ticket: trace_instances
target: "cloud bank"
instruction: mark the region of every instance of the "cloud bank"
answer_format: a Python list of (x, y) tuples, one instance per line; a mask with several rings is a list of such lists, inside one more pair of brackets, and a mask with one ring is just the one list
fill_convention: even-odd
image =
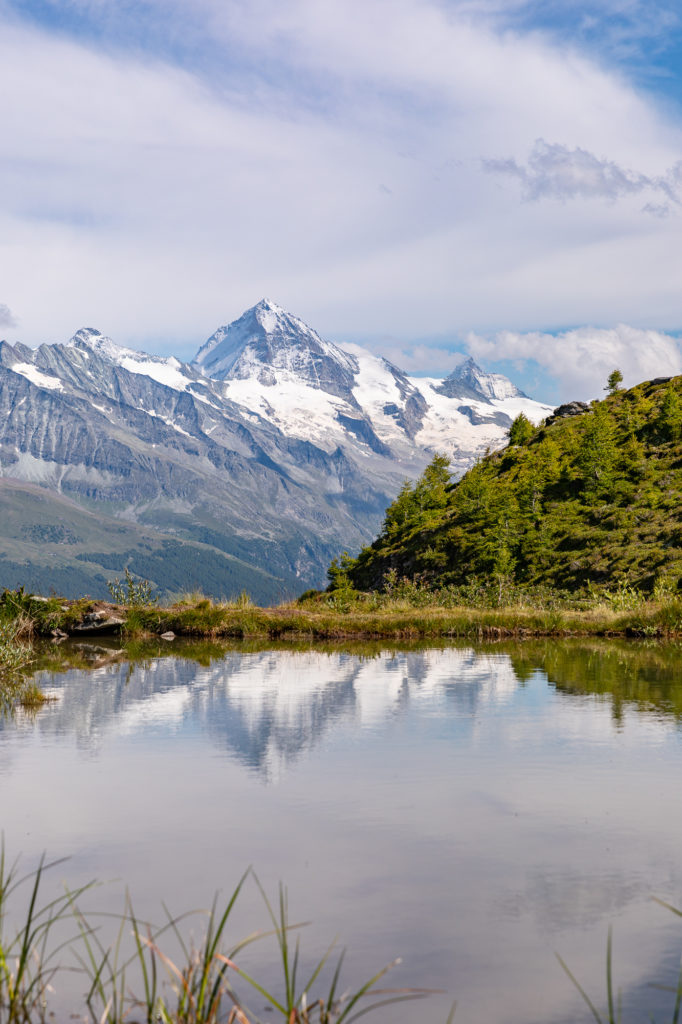
[(657, 376), (671, 376), (682, 372), (682, 347), (679, 339), (653, 330), (644, 330), (621, 324), (609, 330), (585, 327), (554, 334), (536, 332), (522, 333), (503, 331), (487, 338), (471, 333), (467, 340), (469, 351), (475, 358), (485, 360), (509, 359), (515, 361), (521, 370), (525, 364), (532, 362), (544, 368), (560, 381), (562, 400), (602, 397), (608, 375), (617, 367), (623, 374), (624, 386), (628, 387)]
[[(523, 334), (557, 323), (632, 323), (635, 329), (670, 330), (680, 322), (678, 197), (682, 117), (573, 35), (569, 46), (561, 36), (568, 3), (551, 4), (556, 26), (537, 26), (542, 4), (424, 0), (173, 0), (109, 4), (95, 0), (15, 4), (0, 0), (0, 88), (13, 102), (0, 105), (0, 278), (8, 307), (22, 311), (22, 340), (31, 343), (68, 338), (81, 324), (93, 324), (123, 343), (188, 357), (213, 330), (268, 294), (330, 338), (379, 344), (389, 334), (396, 361), (433, 372), (442, 348), (458, 351), (468, 331), (490, 338), (505, 328)], [(601, 24), (619, 7), (615, 1), (598, 5)]]

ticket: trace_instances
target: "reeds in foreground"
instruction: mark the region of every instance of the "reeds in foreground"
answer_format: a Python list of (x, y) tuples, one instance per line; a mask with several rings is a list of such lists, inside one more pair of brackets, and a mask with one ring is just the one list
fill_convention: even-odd
[[(267, 1002), (267, 1008), (289, 1024), (350, 1024), (378, 1007), (426, 996), (428, 989), (380, 989), (377, 984), (398, 961), (384, 967), (354, 991), (340, 989), (343, 951), (332, 966), (333, 943), (301, 982), (299, 936), (292, 947), (291, 935), (302, 927), (289, 921), (286, 889), (281, 887), (276, 911), (256, 879), (272, 923), (271, 931), (253, 933), (229, 948), (225, 945), (227, 923), (250, 872), (244, 873), (223, 909), (215, 902), (207, 914), (204, 935), (198, 946), (188, 945), (180, 929), (188, 914), (173, 918), (166, 910), (166, 922), (159, 928), (137, 919), (129, 895), (117, 920), (117, 931), (111, 944), (101, 940), (97, 914), (85, 914), (78, 903), (90, 884), (41, 904), (40, 899), (45, 871), (54, 865), (41, 860), (36, 870), (21, 877), (17, 862), (8, 867), (3, 846), (0, 855), (0, 1024), (42, 1024), (50, 1017), (49, 997), (56, 973), (69, 969), (59, 957), (72, 957), (85, 982), (84, 1007), (72, 1007), (73, 1014), (85, 1008), (94, 1024), (121, 1024), (129, 1020), (158, 1024), (259, 1024), (260, 1019), (235, 990), (235, 981)], [(282, 992), (274, 993), (240, 967), (239, 956), (250, 943), (274, 936), (282, 969)], [(23, 921), (13, 932), (7, 914), (11, 898), (13, 914)], [(167, 939), (177, 951), (172, 957), (164, 948)], [(320, 991), (323, 973), (332, 977)]]
[[(621, 1024), (622, 1018), (622, 1004), (620, 991), (614, 989), (612, 945), (612, 930), (609, 926), (607, 939), (606, 956), (606, 1014), (602, 1015), (592, 999), (563, 959), (559, 954), (555, 954), (559, 963), (579, 993), (597, 1024)], [(674, 987), (656, 984), (649, 987), (674, 994), (674, 999), (671, 1018), (671, 1024), (679, 1024), (682, 1011), (682, 960), (676, 983)], [(682, 911), (653, 896), (654, 901), (658, 903), (678, 916), (682, 917)]]
[[(72, 893), (66, 893), (42, 905), (39, 902), (39, 892), (45, 870), (60, 862), (46, 864), (44, 856), (40, 861), (37, 869), (25, 876), (20, 875), (17, 860), (9, 866), (3, 842), (0, 846), (0, 1024), (25, 1024), (25, 1022), (44, 1021), (47, 1015), (47, 998), (54, 975), (60, 968), (57, 958), (65, 943), (53, 945), (51, 941), (56, 923), (69, 914), (73, 900), (81, 896), (89, 886), (85, 886)], [(26, 905), (19, 924), (13, 933), (7, 923), (8, 901), (23, 887), (26, 893)]]

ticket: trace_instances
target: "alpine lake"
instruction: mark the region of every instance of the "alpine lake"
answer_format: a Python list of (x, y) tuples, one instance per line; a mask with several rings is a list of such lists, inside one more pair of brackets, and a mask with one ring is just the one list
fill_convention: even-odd
[[(394, 1003), (363, 1018), (377, 1023), (444, 1022), (455, 999), (455, 1024), (581, 1022), (595, 1019), (555, 954), (559, 955), (606, 1019), (607, 936), (613, 930), (613, 982), (621, 1000), (623, 1020), (672, 1020), (682, 945), (682, 919), (658, 901), (682, 908), (682, 647), (657, 643), (574, 639), (446, 645), (334, 644), (202, 644), (176, 640), (134, 645), (64, 642), (41, 651), (33, 677), (53, 700), (36, 712), (17, 710), (0, 718), (0, 824), (8, 857), (30, 872), (44, 852), (57, 863), (43, 877), (44, 899), (95, 879), (100, 883), (79, 898), (89, 912), (101, 914), (103, 942), (129, 891), (138, 918), (162, 924), (166, 916), (224, 904), (248, 867), (275, 903), (280, 882), (286, 885), (293, 936), (300, 936), (302, 965), (311, 966), (335, 938), (344, 949), (343, 984), (356, 987), (400, 956), (380, 987), (441, 989), (416, 1002)], [(256, 879), (248, 876), (227, 926), (228, 946), (270, 922)], [(88, 984), (77, 971), (56, 974), (50, 1004), (58, 1020), (87, 1017), (82, 998)], [(277, 992), (278, 956), (273, 938), (263, 938), (238, 955), (243, 969)], [(250, 1008), (264, 1020), (281, 1019), (252, 988), (236, 985)], [(199, 942), (202, 918), (188, 916), (181, 927)]]

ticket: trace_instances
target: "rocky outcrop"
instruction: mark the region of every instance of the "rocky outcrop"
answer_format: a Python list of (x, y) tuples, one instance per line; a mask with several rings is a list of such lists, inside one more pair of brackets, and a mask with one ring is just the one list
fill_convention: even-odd
[(589, 404), (581, 401), (573, 401), (561, 405), (555, 409), (551, 416), (547, 417), (545, 424), (550, 425), (557, 420), (569, 417), (580, 415), (590, 410)]

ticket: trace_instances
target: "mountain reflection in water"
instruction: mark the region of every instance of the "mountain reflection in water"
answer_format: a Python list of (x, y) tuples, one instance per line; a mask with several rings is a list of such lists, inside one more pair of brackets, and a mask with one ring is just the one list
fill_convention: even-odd
[(153, 729), (176, 730), (189, 721), (205, 732), (212, 742), (267, 780), (277, 777), (286, 767), (321, 741), (326, 732), (342, 720), (360, 729), (378, 726), (407, 705), (430, 704), (436, 695), (453, 709), (473, 716), (481, 703), (502, 701), (512, 694), (518, 683), (510, 658), (506, 653), (479, 654), (468, 648), (424, 651), (379, 651), (373, 656), (360, 657), (345, 652), (323, 653), (271, 649), (252, 653), (226, 651), (206, 665), (181, 657), (147, 657), (135, 662), (108, 660), (106, 648), (100, 648), (100, 666), (65, 678), (53, 672), (37, 673), (37, 681), (59, 701), (49, 714), (38, 716), (35, 727), (45, 735), (74, 734), (81, 749), (95, 753), (108, 733), (128, 735)]
[[(651, 894), (682, 905), (682, 819), (676, 812), (682, 763), (682, 660), (676, 647), (621, 643), (533, 641), (482, 646), (334, 647), (179, 644), (130, 647), (71, 645), (45, 651), (37, 678), (58, 700), (33, 717), (21, 714), (0, 721), (0, 785), (6, 841), (12, 850), (70, 856), (64, 879), (73, 886), (91, 877), (124, 879), (137, 899), (139, 912), (153, 916), (164, 899), (176, 911), (209, 902), (215, 888), (228, 889), (251, 862), (271, 893), (280, 878), (289, 885), (293, 914), (315, 922), (303, 941), (315, 952), (338, 933), (349, 947), (348, 968), (353, 981), (402, 954), (393, 983), (445, 988), (459, 1002), (456, 1020), (466, 1023), (486, 1018), (521, 1024), (587, 1020), (580, 999), (553, 958), (558, 951), (597, 1000), (605, 991), (605, 934), (613, 924), (616, 981), (623, 989), (625, 1016), (668, 1018), (672, 998), (648, 985), (673, 979), (682, 944), (680, 921), (651, 901)], [(393, 1008), (376, 1022), (444, 1021), (447, 998), (412, 1009)], [(258, 894), (247, 895), (237, 923), (247, 932), (265, 923)], [(253, 948), (254, 968), (267, 973), (273, 964)]]

